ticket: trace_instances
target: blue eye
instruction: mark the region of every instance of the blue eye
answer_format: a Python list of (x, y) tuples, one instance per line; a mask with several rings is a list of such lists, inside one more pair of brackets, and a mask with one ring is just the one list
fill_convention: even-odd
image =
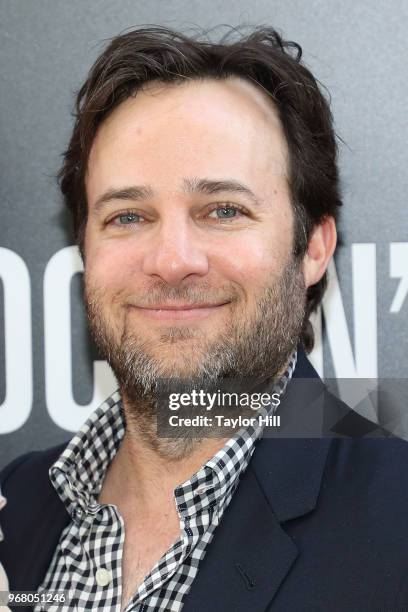
[(228, 218), (236, 216), (237, 210), (232, 208), (225, 207), (223, 208), (217, 209), (217, 215), (219, 212), (219, 218)]
[(140, 216), (134, 213), (128, 213), (120, 215), (114, 219), (115, 222), (120, 225), (126, 225), (133, 224), (138, 222), (140, 218)]
[(213, 210), (211, 214), (215, 212), (218, 219), (226, 219), (233, 218), (237, 216), (237, 212), (239, 212), (236, 208), (225, 206), (227, 207), (221, 207), (214, 210)]

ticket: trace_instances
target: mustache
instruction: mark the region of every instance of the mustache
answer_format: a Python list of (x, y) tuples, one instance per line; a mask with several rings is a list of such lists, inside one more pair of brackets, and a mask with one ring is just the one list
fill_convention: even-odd
[[(184, 303), (191, 304), (192, 306), (204, 303), (211, 303), (215, 304), (219, 303), (234, 302), (238, 300), (240, 296), (240, 292), (232, 285), (217, 287), (211, 286), (207, 284), (193, 285), (189, 285), (174, 287), (163, 284), (156, 284), (153, 286), (141, 287), (140, 290), (132, 291), (120, 292), (113, 297), (114, 301), (124, 305), (146, 308), (152, 307), (157, 304), (170, 303)], [(86, 283), (85, 286), (85, 295), (94, 297), (106, 295), (106, 289), (101, 287), (95, 288)]]

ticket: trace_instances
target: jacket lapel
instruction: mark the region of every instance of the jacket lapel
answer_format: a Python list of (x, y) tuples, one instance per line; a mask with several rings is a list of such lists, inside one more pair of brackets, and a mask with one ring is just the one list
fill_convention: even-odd
[(183, 612), (224, 612), (228, 610), (242, 612), (264, 610), (294, 562), (298, 553), (293, 541), (283, 531), (262, 491), (252, 470), (248, 469), (243, 478), (208, 548), (183, 607)]
[[(294, 564), (299, 552), (294, 542), (285, 531), (283, 523), (287, 520), (302, 516), (312, 511), (316, 506), (325, 464), (331, 440), (327, 438), (320, 438), (323, 416), (322, 386), (320, 381), (320, 385), (309, 386), (309, 396), (300, 394), (301, 408), (311, 416), (308, 433), (293, 437), (293, 429), (282, 437), (268, 430), (258, 443), (250, 463), (207, 549), (184, 605), (183, 612), (223, 612), (230, 610), (236, 612), (264, 612), (272, 600)], [(296, 369), (298, 378), (308, 378), (317, 376), (302, 352)], [(294, 399), (299, 409), (299, 395), (294, 384), (295, 393), (290, 402), (282, 403), (281, 420), (284, 419), (286, 406), (292, 406)]]
[(251, 461), (214, 535), (184, 605), (183, 612), (224, 612), (229, 609), (238, 612), (263, 612), (271, 602), (294, 563), (299, 553), (293, 541), (286, 533), (281, 523), (287, 520), (307, 514), (314, 509), (316, 505), (330, 440), (326, 439), (264, 439), (260, 441)]

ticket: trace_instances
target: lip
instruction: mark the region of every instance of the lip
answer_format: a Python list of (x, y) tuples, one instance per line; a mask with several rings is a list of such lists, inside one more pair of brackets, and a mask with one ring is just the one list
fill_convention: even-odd
[(202, 319), (216, 312), (229, 303), (228, 302), (217, 304), (176, 304), (171, 304), (156, 305), (153, 307), (141, 307), (133, 306), (132, 308), (142, 315), (151, 319), (160, 320), (181, 320)]

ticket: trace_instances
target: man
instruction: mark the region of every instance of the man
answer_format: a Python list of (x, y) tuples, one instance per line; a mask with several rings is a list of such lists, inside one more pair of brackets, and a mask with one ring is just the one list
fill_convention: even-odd
[[(105, 401), (68, 445), (21, 457), (3, 471), (1, 481), (8, 503), (1, 517), (5, 537), (0, 553), (13, 590), (68, 593), (59, 610), (206, 611), (370, 610), (404, 606), (408, 601), (404, 570), (407, 501), (405, 469), (395, 482), (395, 468), (408, 457), (407, 447), (401, 440), (361, 439), (379, 434), (376, 427), (327, 394), (304, 353), (314, 345), (309, 316), (319, 303), (325, 289), (325, 273), (336, 244), (335, 221), (340, 204), (335, 141), (330, 110), (311, 73), (302, 64), (300, 46), (286, 42), (272, 29), (260, 28), (236, 41), (200, 42), (162, 28), (144, 28), (116, 37), (96, 62), (78, 95), (76, 121), (60, 175), (62, 192), (73, 215), (76, 238), (84, 260), (85, 302), (92, 334), (101, 353), (112, 365), (120, 390)], [(161, 381), (196, 380), (213, 387), (227, 380), (252, 380), (263, 389), (278, 391), (281, 427), (248, 425), (220, 437), (212, 425), (191, 432), (186, 425), (176, 436), (160, 434), (156, 418), (164, 416), (157, 395)], [(273, 415), (272, 404), (262, 414)], [(48, 609), (43, 602), (34, 609)]]

